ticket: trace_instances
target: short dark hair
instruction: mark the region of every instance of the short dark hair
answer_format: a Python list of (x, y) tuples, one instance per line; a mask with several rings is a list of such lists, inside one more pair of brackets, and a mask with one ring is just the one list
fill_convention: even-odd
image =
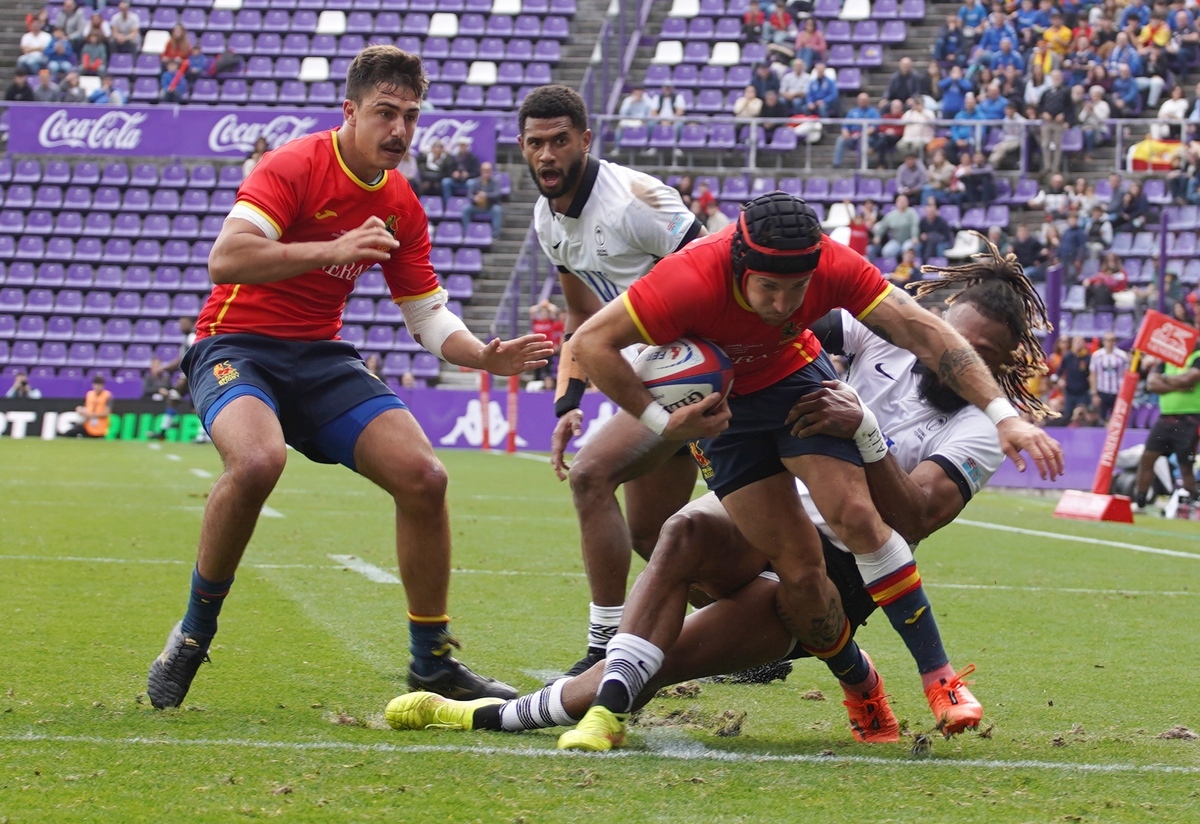
[(541, 119), (550, 119), (560, 117), (569, 117), (572, 127), (582, 131), (588, 130), (588, 118), (586, 105), (577, 91), (564, 85), (546, 85), (535, 89), (527, 95), (519, 110), (518, 119), (519, 132), (523, 134), (526, 121), (530, 118)]
[(429, 85), (420, 57), (389, 45), (373, 45), (361, 50), (347, 69), (345, 95), (346, 99), (359, 103), (370, 89), (380, 86), (410, 89), (419, 98), (423, 98)]

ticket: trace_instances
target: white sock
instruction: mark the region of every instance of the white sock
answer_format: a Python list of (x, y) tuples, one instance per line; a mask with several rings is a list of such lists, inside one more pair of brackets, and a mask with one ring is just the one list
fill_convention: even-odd
[(600, 606), (590, 602), (589, 612), (588, 646), (599, 649), (605, 649), (616, 633), (623, 614), (623, 605), (609, 606)]
[(661, 667), (664, 657), (664, 652), (647, 640), (628, 633), (619, 633), (608, 643), (605, 670), (598, 695), (603, 695), (607, 683), (616, 682), (623, 686), (628, 695), (628, 706), (612, 710), (619, 712), (628, 712), (648, 681), (654, 676)]
[(562, 699), (562, 693), (566, 683), (572, 679), (560, 678), (550, 685), (534, 693), (504, 703), (500, 708), (500, 721), (502, 729), (506, 731), (519, 731), (571, 725), (577, 723), (578, 719), (572, 718), (565, 710)]
[(879, 549), (872, 553), (854, 556), (858, 568), (865, 584), (869, 585), (913, 562), (914, 558), (910, 546), (900, 534), (893, 530), (890, 537)]

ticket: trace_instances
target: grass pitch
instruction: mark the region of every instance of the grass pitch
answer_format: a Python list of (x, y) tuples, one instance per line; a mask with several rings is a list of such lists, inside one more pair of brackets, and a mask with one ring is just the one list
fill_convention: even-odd
[[(382, 725), (382, 708), (402, 687), (407, 645), (402, 589), (348, 568), (343, 555), (394, 575), (391, 509), (382, 493), (342, 468), (316, 466), (295, 454), (261, 521), (222, 617), (222, 630), (182, 709), (156, 713), (144, 698), (146, 671), (185, 603), (201, 508), (220, 463), (211, 447), (2, 439), (0, 451), (0, 822), (52, 821), (547, 821), (1200, 821), (1200, 740), (1160, 737), (1178, 725), (1200, 731), (1194, 642), (1200, 617), (1200, 548), (1195, 524), (1141, 518), (1136, 526), (1056, 521), (1051, 499), (984, 493), (958, 522), (922, 544), (918, 558), (954, 663), (978, 665), (974, 690), (985, 705), (988, 734), (936, 740), (927, 758), (913, 757), (910, 744), (872, 748), (852, 742), (836, 685), (823, 667), (802, 661), (787, 682), (763, 686), (702, 685), (698, 695), (652, 702), (628, 749), (609, 757), (556, 752), (556, 733), (393, 732)], [(582, 653), (588, 599), (569, 494), (542, 461), (447, 451), (455, 550), (451, 612), (469, 664), (527, 690)], [(908, 654), (885, 621), (877, 617), (858, 635), (887, 678), (896, 712), (916, 733), (933, 723)], [(740, 735), (717, 736), (715, 730), (742, 712)], [(811, 689), (829, 700), (804, 700)]]

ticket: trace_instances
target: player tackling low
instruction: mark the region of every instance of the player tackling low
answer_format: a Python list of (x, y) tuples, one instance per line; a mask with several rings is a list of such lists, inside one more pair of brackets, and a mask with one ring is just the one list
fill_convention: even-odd
[[(570, 337), (582, 323), (624, 292), (660, 260), (705, 233), (675, 189), (646, 174), (589, 156), (592, 135), (584, 102), (576, 91), (560, 84), (537, 88), (526, 97), (518, 114), (519, 144), (541, 196), (535, 207), (534, 227), (542, 250), (557, 267), (566, 304), (565, 334), (556, 386), (555, 412), (559, 420), (552, 437), (552, 465), (560, 480), (569, 477), (564, 455), (568, 442), (582, 432), (583, 415), (579, 407), (588, 380), (571, 355)], [(625, 414), (621, 414), (592, 433), (568, 471), (581, 533), (582, 552), (591, 592), (587, 654), (567, 672), (576, 675), (604, 657), (604, 650), (619, 624), (633, 549), (648, 558), (664, 520), (691, 499), (697, 468), (685, 449), (659, 441)], [(624, 483), (626, 512), (624, 519), (615, 492)]]
[(427, 220), (412, 189), (396, 169), (410, 146), (427, 83), (419, 58), (390, 46), (372, 46), (359, 53), (348, 68), (343, 126), (293, 141), (267, 154), (242, 185), (209, 257), (210, 276), (216, 285), (198, 320), (197, 338), (183, 362), (197, 410), (226, 467), (207, 499), (187, 610), (149, 671), (148, 692), (155, 708), (180, 706), (217, 630), (218, 615), (262, 507), (284, 469), (287, 444), (317, 462), (343, 464), (378, 485), (395, 499), (396, 551), (409, 609), (410, 686), (458, 698), (516, 695), (511, 687), (477, 675), (450, 655), (457, 643), (448, 631), (447, 603), (450, 568), (450, 540), (446, 500), (446, 473), (410, 411), (365, 365), (354, 347), (336, 339), (346, 299), (359, 275), (378, 263), (412, 333), (426, 349), (455, 364), (507, 375), (543, 365), (552, 348), (541, 334), (482, 344), (446, 306), (446, 297), (431, 266)]
[[(908, 541), (917, 542), (955, 518), (1003, 462), (995, 426), (932, 373), (921, 369), (912, 354), (880, 339), (842, 310), (814, 323), (814, 331), (828, 351), (852, 356), (848, 387), (835, 383), (802, 399), (791, 414), (806, 417), (806, 430), (852, 438), (871, 408), (892, 447), (886, 455), (865, 465), (874, 506)], [(634, 704), (640, 707), (663, 685), (804, 654), (774, 610), (778, 581), (710, 492), (669, 519), (653, 555), (632, 590), (625, 614), (665, 652), (662, 668), (649, 679)], [(952, 302), (945, 319), (976, 349), (1013, 403), (1037, 417), (1046, 409), (1025, 387), (1045, 367), (1035, 330), (1047, 327), (1044, 306), (1018, 264), (987, 243), (987, 251), (969, 264), (936, 272), (941, 278), (922, 283), (923, 294), (947, 287), (964, 289)], [(560, 680), (536, 693), (509, 701), (453, 702), (428, 694), (403, 695), (389, 703), (387, 719), (393, 727), (519, 730), (573, 724), (586, 713), (605, 674), (599, 664), (578, 678)], [(820, 531), (828, 578), (838, 589), (852, 625), (859, 626), (877, 608), (852, 557), (811, 506), (811, 494), (800, 484), (801, 496)], [(855, 739), (875, 744), (899, 740), (899, 730), (877, 671), (872, 668), (867, 684), (858, 689), (842, 684)], [(623, 741), (624, 727), (573, 731), (566, 743), (584, 749), (607, 749)], [(697, 584), (718, 601), (684, 618), (688, 588)]]

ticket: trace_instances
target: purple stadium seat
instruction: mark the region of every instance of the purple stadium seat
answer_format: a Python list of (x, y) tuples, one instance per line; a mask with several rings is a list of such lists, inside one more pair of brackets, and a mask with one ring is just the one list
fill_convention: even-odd
[(493, 241), (492, 229), (489, 223), (472, 223), (468, 227), (465, 235), (463, 239), (464, 244), (470, 246), (486, 247), (491, 245)]
[(203, 240), (197, 240), (191, 246), (191, 251), (188, 262), (193, 265), (207, 265), (213, 244), (211, 242)]
[(23, 315), (17, 320), (16, 335), (17, 338), (27, 340), (42, 340), (45, 336), (46, 321), (41, 315)]
[(903, 20), (923, 20), (926, 15), (925, 0), (903, 0), (899, 10), (899, 17)]
[(428, 13), (408, 13), (404, 18), (402, 23), (401, 32), (406, 35), (415, 36), (424, 36), (428, 33), (430, 20)]
[[(456, 60), (445, 60), (441, 67), (439, 79), (443, 82), (455, 85), (459, 85), (466, 82), (468, 74), (468, 67), (466, 61)], [(515, 82), (520, 83), (519, 74), (517, 80), (514, 81), (508, 80), (503, 77), (499, 77), (500, 82)]]
[(122, 296), (128, 296), (125, 300), (140, 301), (141, 305), (140, 312), (130, 312), (134, 315), (140, 314), (145, 316), (162, 318), (170, 316), (170, 299), (167, 294), (159, 292), (150, 292), (145, 295), (144, 300), (134, 293), (120, 293), (117, 297), (117, 311), (124, 311), (120, 305)]
[(11, 182), (15, 184), (26, 184), (35, 185), (41, 182), (42, 176), (42, 169), (39, 161), (31, 159), (19, 160), (12, 169), (11, 178)]
[(24, 236), (19, 239), (13, 256), (15, 260), (36, 261), (43, 261), (46, 257), (46, 243), (41, 237), (29, 236)]
[(130, 181), (130, 174), (128, 166), (122, 162), (112, 162), (105, 165), (101, 174), (100, 185), (105, 186), (123, 187), (129, 185)]
[(558, 40), (544, 39), (535, 41), (533, 59), (552, 64), (557, 64), (561, 59), (561, 45)]
[(402, 324), (404, 320), (402, 313), (398, 305), (393, 302), (390, 298), (382, 298), (377, 302), (374, 320), (379, 323)]
[[(135, 241), (130, 258), (130, 262), (144, 266), (151, 266), (158, 265), (162, 258), (162, 246), (157, 240), (144, 239)], [(146, 286), (149, 282), (148, 272), (147, 271)]]
[(104, 243), (103, 259), (105, 263), (119, 265), (125, 265), (131, 263), (133, 252), (133, 247), (129, 240), (121, 238), (112, 238)]
[(166, 242), (163, 247), (160, 258), (162, 265), (185, 266), (191, 261), (191, 245), (187, 240), (176, 238)]
[(171, 315), (177, 317), (198, 315), (201, 307), (200, 299), (196, 294), (184, 293), (180, 293), (175, 295), (171, 302)]
[(130, 320), (126, 318), (111, 318), (105, 321), (102, 337), (102, 341), (110, 343), (129, 343), (132, 338), (132, 325)]
[(551, 71), (548, 64), (534, 62), (526, 65), (524, 81), (526, 84), (537, 85), (548, 85), (551, 81)]
[(86, 211), (90, 209), (92, 204), (92, 199), (91, 190), (84, 186), (73, 186), (68, 187), (64, 196), (63, 208), (81, 211)]
[(422, 351), (422, 347), (413, 338), (407, 327), (401, 327), (396, 332), (395, 349), (406, 352), (415, 352)]
[(140, 216), (132, 213), (119, 213), (116, 217), (113, 223), (109, 234), (114, 237), (135, 238), (140, 237), (142, 233)]
[(226, 49), (226, 38), (224, 33), (213, 31), (204, 31), (200, 36), (199, 44), (202, 52), (208, 55), (215, 55), (223, 53)]
[(212, 284), (208, 274), (207, 268), (202, 266), (190, 266), (183, 271), (182, 290), (205, 293), (210, 291)]
[(143, 370), (149, 368), (153, 354), (151, 346), (147, 344), (134, 343), (128, 346), (123, 361), (123, 367), (136, 370)]
[[(72, 315), (81, 314), (85, 311), (85, 305), (83, 293), (77, 290), (63, 289), (54, 296), (54, 306), (52, 311), (57, 314), (68, 314)], [(102, 293), (107, 298), (107, 293)]]
[(20, 366), (32, 366), (37, 363), (39, 354), (39, 346), (36, 342), (30, 341), (17, 341), (13, 343), (9, 358), (9, 363)]
[(548, 38), (559, 40), (566, 40), (570, 38), (569, 29), (569, 25), (566, 18), (558, 16), (547, 16), (542, 25), (541, 36)]
[(297, 80), (286, 80), (281, 84), (278, 97), (278, 102), (286, 104), (304, 104), (307, 99), (307, 87), (305, 83)]
[(10, 287), (26, 287), (34, 285), (36, 278), (36, 274), (35, 265), (30, 262), (14, 262), (9, 266), (6, 284)]
[(484, 108), (505, 110), (514, 108), (514, 99), (512, 89), (509, 85), (495, 85), (487, 88), (484, 101)]
[(687, 38), (688, 34), (688, 20), (684, 18), (674, 17), (667, 17), (662, 23), (659, 38), (665, 40), (683, 40)]
[(88, 342), (96, 342), (101, 339), (102, 331), (102, 320), (98, 317), (81, 317), (76, 324), (74, 334), (74, 340)]
[(168, 291), (173, 292), (182, 289), (182, 278), (180, 268), (171, 264), (157, 267), (154, 271), (151, 283), (150, 288), (156, 291)]
[[(271, 105), (277, 103), (278, 93), (278, 88), (275, 82), (267, 79), (259, 79), (254, 81), (249, 91), (248, 100), (254, 104)], [(223, 102), (228, 102), (224, 97), (223, 92)]]
[(160, 91), (160, 84), (157, 79), (149, 77), (140, 77), (135, 80), (130, 96), (131, 102), (152, 102), (158, 99)]
[(150, 210), (151, 204), (150, 192), (146, 189), (139, 189), (131, 188), (126, 190), (121, 202), (121, 210), (125, 212), (146, 212)]
[(505, 59), (505, 40), (495, 37), (485, 37), (480, 41), (478, 49), (478, 59), (485, 60), (489, 60), (497, 62)]
[(710, 56), (710, 47), (707, 42), (695, 41), (691, 41), (684, 44), (683, 62), (697, 64), (704, 64), (708, 63)]
[(483, 104), (483, 92), (482, 87), (471, 85), (460, 86), (458, 93), (455, 98), (455, 105), (462, 108), (482, 108)]
[(36, 187), (33, 207), (39, 209), (57, 210), (62, 208), (63, 198), (63, 193), (62, 188), (56, 185), (43, 185)]
[(459, 37), (479, 38), (484, 36), (486, 31), (486, 19), (483, 14), (473, 13), (466, 13), (459, 16), (459, 26), (458, 33)]
[[(336, 57), (352, 58), (360, 51), (364, 48), (366, 44), (364, 38), (359, 34), (347, 34), (342, 36), (337, 40)], [(333, 68), (331, 64), (331, 77), (333, 73)], [(344, 69), (341, 76), (344, 76)]]
[[(91, 367), (95, 365), (96, 355), (95, 343), (89, 342), (80, 342), (77, 332), (76, 342), (71, 343), (68, 350), (67, 362), (77, 367)], [(95, 319), (84, 319), (80, 321), (81, 325), (87, 320), (97, 320)]]
[(9, 313), (19, 312), (23, 310), (25, 301), (24, 292), (22, 289), (13, 287), (0, 288), (0, 312)]
[(716, 123), (711, 126), (708, 142), (709, 148), (721, 150), (731, 150), (735, 148), (737, 144), (737, 140), (736, 131), (734, 125), (729, 123)]
[(35, 283), (36, 286), (46, 288), (58, 288), (63, 286), (65, 282), (65, 269), (62, 263), (43, 263), (38, 268)]
[(533, 60), (533, 41), (529, 39), (519, 38), (515, 38), (508, 41), (505, 48), (505, 59), (526, 62)]
[(68, 341), (74, 339), (74, 323), (70, 317), (56, 315), (49, 318), (47, 325), (45, 337), (48, 340), (55, 340)]
[(94, 279), (94, 273), (93, 269), (90, 265), (78, 263), (74, 263), (67, 266), (64, 282), (64, 286), (75, 289), (90, 288)]
[(854, 47), (847, 43), (835, 43), (830, 46), (829, 53), (826, 61), (828, 66), (838, 69), (855, 65), (857, 61)]
[(126, 53), (114, 53), (109, 56), (107, 71), (115, 76), (127, 76), (133, 74), (134, 64), (134, 56)]
[(103, 255), (103, 248), (102, 243), (99, 237), (82, 237), (75, 246), (74, 261), (84, 263), (99, 263)]
[(45, 343), (42, 348), (39, 360), (41, 367), (45, 368), (66, 366), (67, 360), (67, 343), (57, 341)]
[(431, 83), (426, 94), (426, 100), (437, 109), (447, 109), (452, 108), (454, 103), (453, 90), (450, 85), (442, 83)]
[(335, 105), (339, 103), (342, 98), (337, 96), (335, 83), (327, 81), (313, 83), (310, 88), (309, 93), (309, 103), (313, 105)]
[(13, 185), (9, 187), (4, 200), (4, 206), (11, 209), (27, 210), (33, 207), (33, 190), (30, 185)]
[(388, 32), (378, 28), (373, 15), (365, 11), (352, 11), (347, 15), (346, 26), (346, 30), (347, 34), (368, 35), (375, 33), (380, 33), (387, 34)]
[(440, 375), (440, 362), (436, 355), (428, 352), (419, 352), (414, 355), (411, 370), (414, 377), (434, 379)]
[(96, 350), (95, 365), (97, 367), (115, 369), (121, 367), (124, 359), (124, 347), (118, 343), (100, 343)]
[(196, 214), (203, 214), (209, 212), (209, 197), (208, 193), (202, 190), (190, 189), (183, 193), (183, 197), (177, 208), (180, 212)]
[(90, 161), (85, 161), (76, 163), (73, 168), (71, 182), (76, 185), (85, 186), (95, 186), (99, 184), (100, 178), (100, 169), (98, 164)]
[(318, 18), (316, 12), (312, 10), (299, 10), (293, 14), (288, 30), (294, 32), (298, 32), (311, 35), (316, 33)]
[(451, 274), (446, 277), (445, 282), (445, 287), (450, 298), (460, 300), (470, 300), (473, 294), (473, 282), (469, 275), (461, 274)]
[(147, 217), (143, 227), (144, 234), (148, 237), (168, 237), (185, 242), (200, 238), (200, 219), (195, 215), (177, 215), (170, 220), (170, 226), (165, 235), (156, 235), (150, 234), (150, 222), (152, 218), (165, 218), (165, 216), (152, 215)]
[(24, 212), (16, 209), (5, 209), (0, 214), (0, 234), (13, 235), (19, 235), (23, 233), (25, 224)]
[(57, 161), (53, 160), (48, 162), (42, 175), (41, 183), (61, 186), (65, 186), (70, 182), (71, 172), (69, 163), (62, 161)]
[(214, 214), (227, 215), (229, 211), (233, 207), (235, 200), (235, 192), (226, 190), (218, 190), (212, 194), (209, 205), (209, 213)]
[[(384, 356), (383, 367), (383, 375), (391, 377), (398, 377), (409, 371), (411, 367), (411, 357), (408, 353), (400, 352), (389, 352)], [(389, 345), (388, 349), (393, 348)]]
[(392, 326), (378, 325), (374, 325), (367, 328), (364, 345), (366, 349), (382, 352), (389, 352), (394, 346), (394, 332)]
[(455, 251), (454, 256), (453, 271), (463, 273), (476, 274), (482, 272), (482, 254), (481, 250), (472, 248), (462, 248)]

